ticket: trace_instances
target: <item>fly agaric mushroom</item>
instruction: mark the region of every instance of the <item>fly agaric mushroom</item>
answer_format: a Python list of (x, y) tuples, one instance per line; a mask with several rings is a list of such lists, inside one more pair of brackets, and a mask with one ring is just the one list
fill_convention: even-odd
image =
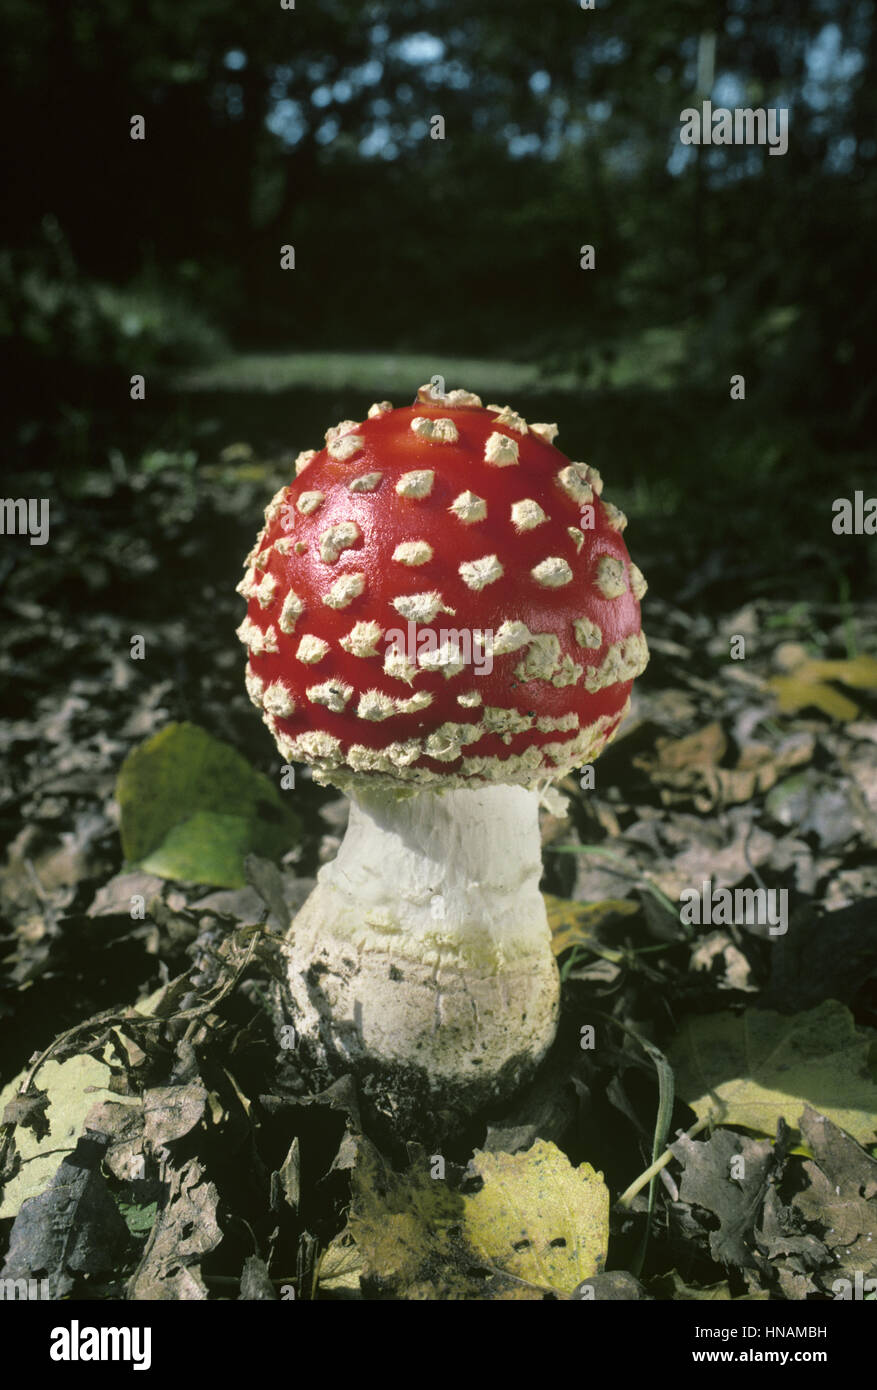
[(649, 660), (638, 607), (647, 585), (621, 539), (626, 517), (602, 497), (598, 470), (566, 458), (554, 445), (556, 425), (528, 423), (510, 407), (486, 406), (469, 391), (437, 392), (427, 385), (408, 409), (374, 404), (363, 422), (347, 420), (326, 432), (326, 448), (298, 455), (296, 480), (272, 499), (238, 591), (250, 602), (238, 634), (249, 650), (246, 684), (285, 759), (308, 762), (315, 780), (345, 789), (351, 802), (348, 830), (335, 860), (324, 866), (286, 941), (287, 997), (303, 1044), (328, 1066), (393, 1077), (396, 1086), (470, 1111), (509, 1092), (533, 1071), (554, 1040), (560, 990), (540, 882), (539, 792), (578, 765), (591, 763), (614, 735), (629, 706), (630, 685)]

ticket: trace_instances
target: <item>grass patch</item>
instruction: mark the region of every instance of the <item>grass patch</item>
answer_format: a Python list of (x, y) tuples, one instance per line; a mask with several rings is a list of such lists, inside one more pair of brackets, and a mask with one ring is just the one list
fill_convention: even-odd
[(183, 391), (248, 390), (272, 393), (298, 388), (328, 390), (368, 390), (382, 395), (389, 392), (412, 393), (436, 374), (443, 376), (448, 390), (458, 387), (477, 391), (485, 400), (497, 393), (503, 397), (518, 390), (572, 390), (581, 386), (570, 371), (546, 377), (541, 374), (538, 363), (522, 363), (432, 354), (326, 352), (240, 354), (177, 376), (175, 387)]

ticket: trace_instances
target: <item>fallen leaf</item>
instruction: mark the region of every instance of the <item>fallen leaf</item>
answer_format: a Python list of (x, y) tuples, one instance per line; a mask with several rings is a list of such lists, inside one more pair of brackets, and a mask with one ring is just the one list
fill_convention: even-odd
[(676, 1270), (672, 1271), (649, 1280), (649, 1290), (656, 1298), (678, 1301), (759, 1301), (770, 1298), (767, 1290), (754, 1294), (732, 1296), (727, 1279), (712, 1285), (702, 1286), (688, 1284)]
[(130, 915), (133, 897), (142, 897), (147, 913), (153, 899), (160, 897), (164, 888), (164, 881), (156, 875), (135, 872), (116, 875), (99, 889), (87, 911), (89, 917), (108, 915)]
[(97, 1274), (114, 1269), (127, 1237), (127, 1230), (100, 1170), (104, 1146), (91, 1139), (82, 1139), (57, 1167), (51, 1182), (40, 1194), (22, 1203), (10, 1234), (7, 1260), (0, 1274), (0, 1278), (30, 1278), (34, 1271), (45, 1271), (49, 1281), (50, 1297), (63, 1298), (74, 1286), (74, 1273)]
[(285, 932), (290, 922), (290, 911), (285, 899), (285, 885), (283, 876), (275, 864), (254, 854), (249, 854), (244, 860), (244, 869), (249, 883), (255, 890), (269, 909), (270, 914), (275, 920), (280, 930)]
[(825, 681), (835, 680), (854, 689), (877, 690), (877, 659), (863, 654), (848, 660), (808, 660), (795, 668), (794, 673), (798, 679), (806, 681)]
[(422, 1298), (432, 1294), (454, 1300), (471, 1295), (471, 1281), (460, 1265), (459, 1255), (466, 1255), (461, 1241), (453, 1236), (462, 1228), (462, 1200), (444, 1181), (431, 1179), (425, 1165), (414, 1166), (404, 1175), (394, 1173), (371, 1142), (361, 1144), (352, 1178), (352, 1201), (348, 1228), (363, 1259), (363, 1271), (377, 1297)]
[(360, 1278), (366, 1267), (363, 1254), (349, 1235), (343, 1234), (334, 1238), (321, 1256), (318, 1277), (318, 1288), (324, 1293), (339, 1293), (360, 1296)]
[[(709, 1232), (710, 1253), (718, 1263), (743, 1267), (757, 1263), (753, 1246), (754, 1225), (762, 1204), (769, 1173), (773, 1164), (773, 1144), (767, 1139), (756, 1141), (728, 1130), (717, 1130), (709, 1140), (697, 1141), (684, 1134), (669, 1147), (684, 1169), (679, 1186), (679, 1197), (682, 1202), (699, 1206), (719, 1219), (717, 1228)], [(740, 1158), (743, 1177), (733, 1177), (732, 1160)]]
[(127, 755), (120, 771), (115, 792), (121, 809), (121, 836), (126, 859), (148, 874), (229, 888), (245, 887), (245, 858), (251, 850), (278, 859), (297, 841), (302, 823), (274, 784), (251, 768), (236, 750), (193, 724), (171, 724)]
[(775, 1186), (771, 1185), (766, 1192), (759, 1226), (756, 1231), (757, 1247), (766, 1255), (781, 1291), (788, 1297), (802, 1297), (819, 1290), (812, 1273), (831, 1263), (831, 1256), (825, 1243), (808, 1231), (799, 1209), (782, 1201)]
[(484, 1258), (465, 1240), (465, 1199), (440, 1179), (432, 1179), (427, 1163), (413, 1164), (403, 1175), (393, 1171), (370, 1141), (361, 1139), (352, 1178), (352, 1202), (346, 1235), (352, 1236), (362, 1260), (360, 1275), (365, 1297), (378, 1299), (433, 1300), (538, 1300), (547, 1292), (511, 1278), (501, 1270), (484, 1269)]
[(758, 867), (768, 859), (775, 845), (774, 838), (752, 822), (747, 808), (736, 808), (722, 817), (718, 824), (704, 825), (699, 833), (693, 823), (698, 818), (688, 816), (684, 822), (686, 847), (664, 866), (654, 868), (650, 876), (660, 889), (674, 902), (678, 901), (683, 891), (710, 879), (714, 891), (724, 888), (732, 888), (751, 874), (751, 865)]
[(668, 1051), (668, 1059), (676, 1074), (676, 1093), (703, 1119), (710, 1118), (713, 1123), (741, 1126), (761, 1134), (774, 1135), (780, 1117), (791, 1127), (796, 1125), (807, 1102), (862, 1143), (873, 1143), (877, 1129), (877, 1068), (873, 1032), (857, 1028), (849, 1010), (837, 1001), (829, 1000), (808, 1011), (786, 1016), (767, 1010), (747, 1009), (742, 1016), (726, 1012), (688, 1018)]
[(609, 1194), (601, 1175), (585, 1162), (575, 1169), (556, 1145), (540, 1141), (527, 1151), (512, 1154), (478, 1151), (468, 1166), (485, 1183), (479, 1192), (464, 1197), (467, 1239), (489, 1264), (530, 1283), (570, 1294), (578, 1284), (605, 1268), (609, 1230)]
[(806, 1220), (816, 1226), (822, 1240), (833, 1253), (833, 1267), (829, 1282), (838, 1275), (853, 1278), (858, 1269), (866, 1278), (877, 1277), (877, 1163), (852, 1139), (824, 1116), (807, 1107), (801, 1118), (801, 1130), (815, 1158), (802, 1164), (809, 1184), (795, 1195), (791, 1203)]
[[(0, 1219), (15, 1216), (26, 1199), (36, 1196), (48, 1186), (65, 1157), (73, 1151), (84, 1127), (86, 1117), (97, 1099), (110, 1097), (109, 1085), (112, 1073), (107, 1064), (87, 1054), (79, 1054), (61, 1063), (49, 1060), (41, 1066), (37, 1075), (39, 1086), (49, 1098), (44, 1114), (49, 1127), (38, 1139), (32, 1128), (19, 1124), (15, 1131), (15, 1145), (22, 1164), (17, 1173), (5, 1184), (0, 1212)], [(0, 1092), (0, 1114), (14, 1099), (25, 1076), (24, 1071)]]
[(662, 802), (666, 806), (692, 799), (698, 810), (707, 811), (718, 805), (733, 805), (747, 802), (772, 787), (784, 772), (809, 760), (813, 753), (814, 741), (811, 735), (794, 735), (786, 739), (775, 749), (766, 743), (747, 742), (741, 747), (735, 768), (720, 766), (728, 751), (727, 739), (720, 725), (714, 722), (693, 734), (677, 740), (657, 739), (655, 754), (640, 754), (632, 761), (659, 788)]
[(271, 1280), (268, 1269), (263, 1260), (257, 1254), (246, 1257), (243, 1265), (240, 1283), (239, 1301), (278, 1301), (278, 1295)]
[(49, 833), (36, 824), (27, 824), (8, 846), (8, 862), (0, 871), (0, 909), (16, 922), (25, 921), (29, 914), (50, 915), (64, 909), (73, 901), (78, 885), (84, 880), (99, 878), (110, 865), (101, 843), (107, 831), (106, 821), (92, 809), (76, 815), (72, 827), (60, 835)]
[(100, 1102), (89, 1111), (84, 1123), (85, 1131), (103, 1135), (107, 1141), (104, 1164), (114, 1176), (121, 1181), (139, 1180), (145, 1176), (146, 1160), (143, 1150), (144, 1136), (144, 1119), (142, 1103), (139, 1099), (133, 1102), (123, 1102), (116, 1100)]
[(770, 816), (779, 823), (788, 827), (794, 826), (798, 835), (814, 834), (823, 850), (839, 849), (857, 833), (858, 823), (851, 806), (848, 787), (810, 770), (784, 780), (772, 789), (766, 798), (765, 807)]
[(720, 762), (727, 749), (727, 741), (719, 722), (713, 722), (703, 728), (680, 739), (672, 740), (659, 739), (657, 743), (657, 766), (664, 770), (681, 770), (714, 765)]
[(199, 1301), (207, 1298), (207, 1290), (200, 1273), (200, 1260), (220, 1243), (223, 1234), (216, 1219), (219, 1195), (214, 1184), (205, 1180), (203, 1166), (193, 1157), (180, 1169), (171, 1169), (166, 1205), (160, 1210), (139, 1266), (129, 1283), (129, 1297), (134, 1300), (177, 1301)]
[(185, 1136), (201, 1121), (205, 1113), (208, 1094), (203, 1086), (196, 1084), (156, 1088), (146, 1091), (143, 1098), (146, 1140), (154, 1149)]
[(562, 899), (546, 894), (544, 896), (549, 925), (552, 935), (552, 950), (556, 957), (576, 945), (600, 945), (597, 935), (599, 928), (616, 917), (634, 915), (639, 911), (638, 903), (623, 899), (608, 899), (595, 903), (585, 903)]
[(577, 1301), (591, 1300), (596, 1301), (621, 1301), (626, 1302), (644, 1300), (647, 1296), (645, 1290), (636, 1278), (627, 1271), (616, 1270), (601, 1272), (591, 1276), (576, 1288), (571, 1297)]
[(877, 663), (870, 656), (861, 656), (850, 662), (802, 662), (787, 676), (771, 676), (767, 684), (777, 697), (778, 708), (782, 714), (798, 714), (803, 709), (818, 709), (832, 719), (846, 721), (858, 719), (859, 707), (827, 681), (839, 681), (856, 689), (877, 689)]
[(752, 968), (748, 959), (738, 948), (727, 931), (716, 930), (699, 937), (690, 956), (689, 967), (693, 972), (711, 972), (719, 989), (736, 990), (743, 992), (758, 992), (759, 986), (752, 980)]
[(663, 804), (668, 805), (689, 799), (710, 789), (710, 796), (714, 796), (717, 782), (718, 766), (727, 752), (727, 740), (719, 722), (714, 722), (680, 739), (657, 738), (654, 753), (643, 753), (632, 757), (633, 766), (642, 771), (659, 790)]
[(294, 1213), (298, 1211), (301, 1194), (301, 1161), (299, 1136), (294, 1136), (290, 1148), (278, 1173), (281, 1186), (286, 1202)]
[(156, 1201), (144, 1205), (130, 1204), (119, 1201), (119, 1211), (129, 1231), (135, 1238), (144, 1236), (150, 1231), (155, 1223), (158, 1207)]
[(32, 1130), (37, 1141), (41, 1140), (49, 1134), (50, 1128), (46, 1115), (46, 1109), (49, 1103), (49, 1094), (37, 1089), (25, 1095), (14, 1095), (0, 1115), (0, 1123), (18, 1125)]

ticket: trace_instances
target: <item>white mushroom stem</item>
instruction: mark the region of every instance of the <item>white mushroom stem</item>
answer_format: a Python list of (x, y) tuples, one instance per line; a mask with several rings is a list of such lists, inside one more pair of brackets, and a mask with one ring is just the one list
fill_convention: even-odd
[(415, 1081), (432, 1092), (462, 1098), (469, 1088), (476, 1103), (513, 1089), (545, 1054), (555, 1035), (560, 987), (540, 885), (541, 860), (537, 793), (514, 786), (401, 795), (385, 790), (354, 791), (348, 829), (336, 859), (320, 870), (317, 886), (294, 921), (287, 946), (289, 986), (299, 1032), (325, 1056), (348, 1065), (375, 1063), (416, 1069)]

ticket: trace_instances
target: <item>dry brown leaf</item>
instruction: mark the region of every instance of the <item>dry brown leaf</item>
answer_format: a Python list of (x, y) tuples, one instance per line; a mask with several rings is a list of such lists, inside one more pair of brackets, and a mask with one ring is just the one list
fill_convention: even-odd
[(657, 767), (663, 771), (684, 770), (714, 765), (720, 762), (727, 749), (727, 741), (719, 722), (713, 722), (700, 730), (677, 740), (658, 739), (657, 744)]
[(171, 1301), (200, 1301), (207, 1298), (207, 1290), (200, 1273), (200, 1260), (221, 1242), (222, 1232), (217, 1222), (218, 1192), (214, 1184), (204, 1180), (204, 1169), (196, 1158), (191, 1158), (180, 1170), (172, 1170), (167, 1201), (157, 1218), (141, 1262), (130, 1283), (128, 1296), (134, 1300)]

